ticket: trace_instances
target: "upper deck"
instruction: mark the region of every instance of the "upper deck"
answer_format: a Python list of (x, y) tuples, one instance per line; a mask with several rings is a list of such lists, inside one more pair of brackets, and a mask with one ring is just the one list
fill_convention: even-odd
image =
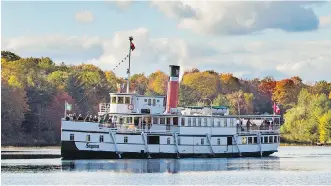
[(133, 93), (110, 93), (110, 102), (108, 103), (100, 103), (99, 106), (99, 111), (98, 116), (103, 115), (107, 113), (135, 113), (140, 114), (144, 113), (153, 114), (159, 114), (163, 113), (165, 109), (164, 100), (165, 96), (146, 96), (140, 95)]

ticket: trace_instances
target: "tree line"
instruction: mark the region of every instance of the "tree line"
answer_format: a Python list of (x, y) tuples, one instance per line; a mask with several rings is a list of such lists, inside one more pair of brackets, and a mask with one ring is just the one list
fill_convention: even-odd
[[(126, 83), (125, 79), (118, 77), (111, 71), (104, 71), (92, 64), (68, 65), (62, 63), (57, 65), (49, 57), (33, 58), (22, 58), (18, 55), (9, 51), (1, 51), (2, 78), (1, 83), (1, 107), (1, 123), (2, 131), (1, 136), (3, 145), (58, 145), (60, 141), (61, 119), (64, 115), (64, 102), (73, 103), (73, 113), (90, 114), (95, 115), (98, 111), (98, 104), (102, 102), (109, 102), (109, 92), (116, 92), (119, 84)], [(240, 79), (229, 73), (220, 73), (212, 70), (206, 71), (201, 71), (197, 69), (193, 69), (184, 72), (180, 83), (179, 106), (210, 104), (206, 99), (202, 104), (202, 98), (207, 98), (211, 100), (213, 105), (230, 106), (230, 114), (260, 114), (273, 112), (272, 103), (276, 102), (280, 107), (285, 122), (281, 129), (284, 139), (289, 141), (306, 142), (317, 141), (326, 142), (330, 141), (331, 129), (331, 83), (326, 81), (319, 81), (312, 85), (305, 84), (300, 77), (293, 77), (277, 81), (271, 76), (260, 79)], [(140, 94), (151, 95), (166, 95), (168, 78), (167, 74), (159, 70), (147, 76), (143, 73), (132, 75), (130, 81), (130, 90)]]

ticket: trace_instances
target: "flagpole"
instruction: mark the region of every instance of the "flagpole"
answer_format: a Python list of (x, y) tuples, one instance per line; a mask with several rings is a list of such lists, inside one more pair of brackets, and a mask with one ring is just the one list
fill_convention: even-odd
[(129, 59), (129, 65), (127, 71), (128, 76), (127, 85), (127, 93), (129, 93), (130, 79), (130, 66), (131, 52), (132, 48), (131, 47), (133, 38), (131, 35), (129, 38), (130, 43), (129, 48), (129, 57), (128, 55)]
[(65, 119), (67, 115), (66, 112), (66, 107), (67, 103), (65, 99), (65, 106), (64, 117)]

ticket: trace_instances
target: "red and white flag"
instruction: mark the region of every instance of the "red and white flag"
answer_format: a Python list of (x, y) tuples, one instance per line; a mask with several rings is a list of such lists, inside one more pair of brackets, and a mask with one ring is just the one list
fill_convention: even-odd
[(132, 51), (135, 49), (135, 45), (131, 42), (130, 47)]
[(274, 110), (274, 114), (280, 114), (280, 109), (278, 105), (277, 106), (275, 102), (274, 101), (273, 110)]

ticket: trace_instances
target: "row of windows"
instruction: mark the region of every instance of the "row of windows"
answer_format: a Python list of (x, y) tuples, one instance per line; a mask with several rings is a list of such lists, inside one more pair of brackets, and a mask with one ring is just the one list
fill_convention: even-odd
[[(158, 124), (178, 125), (179, 118), (177, 117), (120, 117), (114, 116), (115, 119), (114, 122), (118, 122), (118, 124), (129, 123), (127, 124), (132, 124), (134, 120), (137, 125), (139, 122), (151, 124), (149, 123)], [(208, 126), (208, 119), (207, 117), (203, 118), (190, 118), (182, 117), (181, 120), (181, 126), (196, 127), (201, 127)], [(233, 126), (234, 122), (233, 118), (229, 119), (230, 118), (213, 118), (212, 122), (211, 122), (213, 127), (221, 127), (221, 120), (222, 122), (224, 127), (231, 126)], [(112, 118), (112, 117), (113, 116), (109, 117)]]
[(112, 96), (111, 99), (111, 103), (114, 104), (130, 104), (131, 102), (131, 101), (130, 97), (118, 96)]
[[(104, 142), (104, 135), (100, 135), (99, 138), (99, 142)], [(91, 136), (90, 135), (86, 135), (86, 141), (89, 142), (91, 141)], [(74, 134), (70, 134), (70, 141), (74, 141)], [(128, 137), (125, 136), (124, 139), (124, 143), (128, 143)]]
[(145, 104), (147, 101), (148, 103), (148, 105), (151, 106), (153, 101), (153, 106), (157, 105), (156, 104), (157, 101), (159, 104), (160, 100), (152, 99), (144, 99)]
[[(199, 126), (207, 126), (208, 118), (203, 118), (203, 125), (202, 122), (202, 118), (188, 118), (187, 121), (187, 126), (192, 126), (194, 127)], [(226, 126), (229, 124), (231, 125), (229, 126), (233, 126), (234, 122), (235, 121), (231, 118), (228, 123), (228, 119), (226, 118), (222, 118), (225, 127)], [(220, 127), (221, 125), (221, 119), (217, 119), (215, 124), (214, 120), (215, 121), (214, 117), (212, 123), (214, 127)], [(181, 126), (186, 126), (185, 124), (186, 122), (185, 118), (181, 118)]]
[[(262, 144), (263, 143), (277, 143), (281, 140), (279, 140), (279, 136), (265, 136), (260, 138)], [(256, 144), (257, 142), (257, 137), (242, 137), (242, 144)]]
[[(279, 136), (263, 136), (265, 137), (261, 137), (261, 143), (278, 143), (279, 141)], [(257, 137), (242, 137), (242, 144), (256, 144), (257, 142)], [(99, 142), (104, 142), (104, 137), (105, 136), (101, 135), (99, 137)], [(90, 135), (87, 135), (86, 137), (86, 141), (90, 142), (91, 138)], [(126, 136), (125, 135), (123, 143), (128, 143), (128, 137)], [(74, 134), (70, 134), (70, 141), (74, 141)], [(217, 138), (217, 145), (221, 145), (221, 141), (220, 138)], [(201, 138), (200, 144), (203, 145), (204, 145), (204, 138)], [(170, 137), (168, 137), (167, 140), (167, 144), (171, 144)], [(180, 143), (180, 138), (178, 138), (178, 146)], [(174, 142), (175, 144), (175, 140), (174, 138)]]

